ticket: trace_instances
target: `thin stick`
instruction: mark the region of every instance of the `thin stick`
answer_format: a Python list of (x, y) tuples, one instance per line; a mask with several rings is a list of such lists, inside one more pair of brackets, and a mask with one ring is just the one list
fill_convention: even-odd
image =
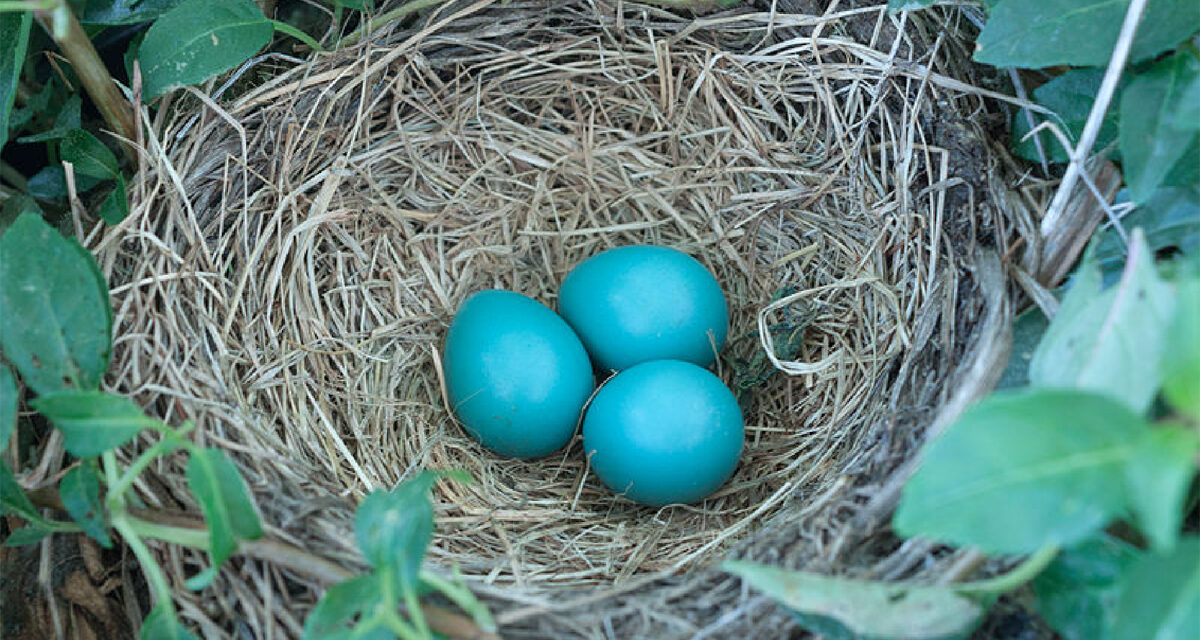
[(1083, 169), (1084, 162), (1094, 145), (1129, 54), (1147, 0), (1133, 0), (1128, 9), (1117, 41), (1099, 91), (1091, 110), (1078, 144), (1071, 152), (1068, 168), (1042, 222), (1041, 230), (1042, 236), (1049, 236), (1058, 223)]

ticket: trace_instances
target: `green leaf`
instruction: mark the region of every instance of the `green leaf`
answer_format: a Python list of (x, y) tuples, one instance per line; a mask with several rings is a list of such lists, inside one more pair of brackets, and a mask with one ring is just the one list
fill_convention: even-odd
[(1036, 349), (1047, 329), (1049, 322), (1038, 307), (1034, 306), (1017, 316), (1012, 325), (1012, 345), (1008, 364), (995, 390), (1023, 387), (1029, 384), (1029, 366)]
[(1100, 292), (1100, 272), (1094, 263), (1083, 265), (1030, 363), (1030, 379), (1034, 386), (1093, 390), (1121, 400), (1139, 414), (1145, 412), (1155, 397), (1160, 383), (1160, 360), (1165, 344), (1165, 330), (1173, 312), (1174, 301), (1170, 287), (1159, 278), (1141, 230), (1133, 230), (1130, 255), (1119, 284)]
[(12, 532), (4, 541), (3, 546), (8, 547), (17, 547), (39, 542), (52, 533), (50, 530), (37, 525), (29, 525)]
[(1195, 460), (1200, 448), (1200, 435), (1181, 426), (1168, 425), (1156, 428), (1143, 436), (1125, 470), (1132, 512), (1136, 515), (1140, 527), (1157, 551), (1170, 551), (1178, 538), (1185, 509), (1185, 501), (1196, 469)]
[(153, 609), (143, 622), (142, 628), (139, 636), (140, 640), (197, 640), (196, 636), (189, 633), (167, 605), (161, 604)]
[(6, 450), (12, 435), (15, 430), (19, 395), (18, 389), (14, 375), (9, 367), (0, 362), (0, 452)]
[(62, 478), (59, 489), (63, 504), (71, 518), (81, 526), (86, 534), (95, 540), (104, 548), (111, 548), (112, 543), (106, 529), (104, 510), (99, 493), (99, 482), (94, 469), (85, 463), (70, 470)]
[(893, 528), (903, 537), (923, 536), (955, 545), (980, 547), (985, 553), (1029, 553), (1048, 546), (1067, 546), (1088, 537), (1125, 509), (1123, 469), (1148, 425), (1122, 405), (1106, 397), (1078, 390), (1032, 390), (996, 393), (967, 411), (957, 422), (924, 448), (921, 465), (906, 486), (893, 520)]
[(355, 521), (355, 531), (359, 546), (368, 564), (376, 570), (396, 577), (402, 590), (415, 589), (418, 583), (418, 573), (433, 531), (433, 508), (427, 494), (439, 474), (425, 471), (390, 491), (375, 490), (366, 497), (357, 509)]
[(183, 0), (106, 0), (99, 2), (95, 0), (90, 0), (85, 9), (79, 14), (79, 19), (83, 24), (125, 25), (153, 21), (168, 10), (179, 4)]
[(212, 448), (194, 450), (190, 457), (186, 473), (188, 484), (201, 506), (210, 534), (213, 569), (217, 568), (235, 551), (237, 539), (256, 539), (262, 536), (261, 524), (248, 491), (237, 468), (222, 450)]
[[(1035, 125), (1048, 120), (1057, 124), (1073, 142), (1077, 142), (1089, 115), (1104, 74), (1103, 69), (1069, 69), (1033, 91), (1033, 98), (1036, 103), (1055, 112), (1058, 118), (1048, 118), (1040, 114), (1033, 113)], [(1029, 123), (1029, 110), (1021, 109), (1014, 113), (1012, 124), (1012, 147), (1016, 154), (1030, 161), (1040, 161), (1034, 137), (1021, 141), (1032, 129)], [(1051, 162), (1068, 162), (1069, 152), (1050, 131), (1042, 131), (1035, 135), (1041, 140), (1047, 160)], [(1106, 114), (1095, 144), (1095, 149), (1102, 149), (1117, 139), (1118, 131), (1117, 111), (1111, 108)], [(1113, 101), (1119, 99), (1119, 92)]]
[(985, 611), (979, 604), (948, 589), (837, 578), (739, 561), (728, 561), (721, 568), (742, 578), (745, 583), (766, 593), (788, 608), (821, 626), (820, 633), (832, 637), (873, 638), (892, 640), (945, 640), (970, 637)]
[(5, 199), (0, 205), (0, 236), (4, 233), (21, 214), (30, 213), (44, 218), (44, 212), (33, 198), (25, 194), (15, 194)]
[[(1108, 64), (1130, 0), (1003, 0), (995, 5), (977, 41), (975, 60), (1000, 67), (1038, 68), (1059, 65), (1104, 67)], [(1141, 61), (1173, 48), (1200, 28), (1200, 6), (1192, 0), (1149, 0), (1131, 50), (1130, 62)]]
[(1045, 620), (1067, 640), (1100, 640), (1115, 623), (1115, 609), (1120, 577), (1124, 572), (1140, 555), (1137, 549), (1117, 538), (1101, 534), (1059, 554), (1056, 558), (1031, 584), (1037, 609)]
[(1200, 60), (1188, 52), (1181, 52), (1159, 62), (1133, 78), (1124, 92), (1120, 104), (1121, 111), (1119, 141), (1126, 181), (1133, 201), (1140, 203), (1147, 201), (1196, 140), (1198, 125), (1181, 129), (1176, 126), (1176, 113), (1184, 109), (1185, 89), (1191, 84), (1200, 81)]
[(378, 577), (372, 574), (354, 577), (330, 587), (305, 619), (302, 640), (340, 640), (347, 637), (348, 627), (355, 617), (367, 610), (373, 609), (381, 598)]
[(41, 520), (40, 516), (23, 489), (18, 483), (13, 473), (4, 460), (0, 459), (0, 514), (15, 513), (32, 522), (36, 522)]
[(111, 345), (112, 314), (107, 288), (94, 260), (76, 241), (63, 237), (39, 216), (25, 213), (0, 238), (0, 309), (7, 310), (0, 318), (0, 348), (30, 388), (40, 395), (68, 388), (96, 388), (108, 367)]
[(1200, 540), (1193, 535), (1180, 540), (1172, 552), (1165, 554), (1147, 554), (1130, 567), (1122, 580), (1116, 610), (1116, 621), (1109, 640), (1194, 640), (1200, 625)]
[(32, 22), (32, 13), (28, 11), (0, 12), (0, 150), (8, 140), (9, 122), (22, 69), (24, 64)]
[[(41, 169), (29, 179), (28, 192), (31, 196), (44, 201), (58, 201), (69, 196), (65, 177), (65, 171), (61, 165), (49, 165)], [(93, 189), (100, 184), (103, 180), (84, 175), (75, 174), (76, 188), (78, 193), (85, 193)]]
[(119, 165), (116, 157), (102, 142), (90, 133), (82, 129), (73, 129), (65, 134), (60, 145), (60, 153), (62, 160), (73, 163), (75, 174), (103, 179), (113, 178), (119, 175)]
[[(1174, 248), (1185, 254), (1193, 254), (1200, 251), (1200, 184), (1187, 187), (1162, 187), (1156, 190), (1147, 201), (1122, 218), (1122, 224), (1125, 229), (1143, 228), (1150, 251), (1156, 252), (1166, 248)], [(1124, 263), (1127, 255), (1126, 246), (1115, 229), (1108, 227), (1102, 232), (1094, 253), (1095, 258), (1105, 272)], [(1127, 189), (1117, 195), (1117, 203), (1128, 202)]]
[(146, 416), (140, 408), (127, 398), (93, 390), (67, 390), (45, 394), (31, 401), (31, 405), (53, 422), (63, 435), (63, 444), (67, 451), (77, 457), (84, 458), (96, 456), (127, 443), (144, 428), (156, 424), (154, 420)]
[(107, 224), (117, 224), (126, 218), (129, 213), (129, 206), (126, 181), (119, 173), (116, 177), (116, 183), (114, 188), (105, 199), (99, 210), (99, 215)]
[(1191, 278), (1178, 283), (1176, 290), (1176, 305), (1175, 312), (1167, 328), (1166, 341), (1167, 347), (1162, 359), (1163, 396), (1177, 410), (1200, 420), (1200, 279)]
[(251, 0), (186, 0), (161, 16), (149, 29), (137, 55), (144, 79), (144, 90), (147, 101), (179, 86), (200, 83), (220, 73), (232, 69), (252, 56), (269, 43), (274, 30), (273, 25)]
[(79, 129), (81, 125), (81, 107), (82, 101), (79, 94), (69, 96), (58, 113), (53, 128), (40, 133), (19, 138), (17, 142), (30, 143), (57, 140), (64, 137), (71, 131)]

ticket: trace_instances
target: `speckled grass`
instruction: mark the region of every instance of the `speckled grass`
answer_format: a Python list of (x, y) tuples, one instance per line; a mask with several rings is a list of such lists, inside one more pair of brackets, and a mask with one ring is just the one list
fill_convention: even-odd
[[(483, 2), (446, 5), (418, 22), (294, 68), (226, 105), (207, 100), (196, 124), (163, 108), (150, 126), (131, 217), (118, 227), (93, 229), (88, 239), (111, 280), (118, 330), (111, 384), (170, 421), (196, 420), (198, 440), (230, 451), (251, 484), (271, 534), (353, 570), (361, 566), (352, 537), (352, 510), (362, 496), (423, 468), (465, 468), (477, 481), (436, 487), (438, 526), (429, 561), (443, 571), (455, 566), (492, 606), (506, 637), (568, 638), (779, 637), (791, 620), (713, 565), (729, 555), (790, 566), (888, 578), (934, 576), (962, 559), (920, 542), (899, 543), (886, 532), (886, 487), (895, 487), (930, 424), (987, 385), (986, 373), (1005, 349), (1007, 294), (996, 258), (1014, 239), (1005, 166), (982, 129), (997, 95), (974, 86), (956, 10), (890, 16), (879, 6), (834, 5), (822, 15), (805, 15), (805, 3), (765, 2), (696, 19), (629, 2)], [(717, 373), (742, 392), (748, 440), (734, 479), (703, 504), (650, 509), (617, 498), (589, 474), (579, 442), (543, 460), (515, 461), (491, 455), (465, 436), (446, 409), (437, 356), (447, 323), (464, 297), (487, 286), (513, 289), (553, 306), (559, 282), (572, 265), (604, 249), (627, 243), (664, 243), (696, 256), (717, 275), (728, 296), (733, 326)], [(205, 593), (186, 593), (181, 583), (204, 559), (194, 552), (159, 545), (185, 617), (210, 637), (294, 637), (323, 585), (317, 578), (257, 560), (239, 559)], [(137, 487), (150, 506), (191, 509), (180, 463), (168, 459)]]

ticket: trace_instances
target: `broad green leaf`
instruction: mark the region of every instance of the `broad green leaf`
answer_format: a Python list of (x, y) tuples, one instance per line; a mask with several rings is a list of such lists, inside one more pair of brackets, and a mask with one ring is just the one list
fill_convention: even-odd
[(0, 514), (15, 513), (32, 522), (40, 520), (40, 516), (5, 461), (0, 458)]
[(50, 530), (40, 526), (32, 524), (13, 531), (4, 541), (2, 546), (9, 547), (17, 547), (39, 542), (51, 533)]
[(1178, 538), (1183, 518), (1187, 493), (1196, 471), (1196, 457), (1200, 449), (1200, 439), (1195, 432), (1180, 426), (1169, 425), (1156, 428), (1143, 436), (1126, 467), (1130, 506), (1143, 532), (1157, 551), (1169, 551)]
[(330, 587), (305, 619), (302, 640), (340, 640), (347, 637), (349, 623), (365, 610), (373, 609), (381, 597), (378, 578), (373, 574), (354, 577)]
[(33, 198), (25, 194), (15, 194), (5, 199), (0, 205), (0, 236), (23, 214), (30, 213), (44, 218), (44, 212)]
[(768, 594), (789, 609), (820, 625), (820, 632), (827, 636), (897, 640), (946, 640), (969, 637), (986, 611), (979, 604), (948, 589), (838, 578), (739, 561), (728, 561), (721, 568), (742, 578), (745, 583)]
[(99, 216), (108, 224), (118, 224), (127, 217), (129, 213), (127, 186), (123, 176), (117, 174), (114, 188), (104, 200), (99, 211)]
[(1194, 640), (1200, 625), (1200, 538), (1190, 536), (1180, 540), (1172, 552), (1165, 554), (1147, 554), (1130, 567), (1122, 580), (1116, 608), (1116, 621), (1109, 640)]
[(1048, 546), (1067, 546), (1088, 537), (1125, 510), (1123, 469), (1149, 425), (1121, 404), (1104, 396), (1080, 391), (1031, 389), (1026, 391), (996, 393), (972, 408), (922, 451), (920, 466), (906, 486), (892, 522), (896, 532), (904, 537), (921, 536), (962, 546), (977, 546), (987, 553), (1029, 553)]
[(138, 57), (143, 75), (146, 100), (157, 97), (178, 86), (200, 83), (218, 74), (232, 69), (252, 56), (269, 43), (275, 28), (251, 0), (186, 0), (164, 14), (148, 30), (139, 50)]
[(108, 297), (108, 290), (93, 258), (73, 239), (64, 238), (38, 215), (24, 214), (0, 238), (0, 309), (6, 310), (0, 318), (0, 348), (28, 386), (40, 395), (68, 388), (96, 389), (108, 367), (111, 347), (112, 313)]
[(1083, 265), (1030, 363), (1030, 379), (1033, 386), (1093, 390), (1121, 400), (1140, 415), (1148, 408), (1156, 395), (1161, 380), (1160, 363), (1166, 327), (1172, 316), (1174, 301), (1170, 287), (1159, 278), (1141, 230), (1133, 230), (1129, 258), (1119, 283), (1105, 291), (1099, 291), (1100, 274), (1095, 264)]
[(1200, 420), (1200, 279), (1190, 278), (1177, 283), (1175, 312), (1167, 328), (1166, 341), (1167, 346), (1162, 359), (1163, 395), (1174, 408)]
[(8, 139), (9, 121), (15, 99), (17, 87), (24, 64), (32, 22), (32, 13), (28, 11), (0, 12), (0, 150), (4, 147)]
[[(1125, 229), (1143, 228), (1150, 251), (1156, 252), (1165, 248), (1174, 248), (1186, 254), (1193, 254), (1200, 251), (1200, 184), (1187, 187), (1161, 187), (1144, 203), (1122, 218), (1122, 224)], [(1128, 250), (1116, 230), (1110, 227), (1103, 231), (1095, 251), (1095, 259), (1105, 271), (1124, 264)], [(1127, 189), (1117, 195), (1117, 203), (1128, 202)]]
[[(1059, 65), (1104, 67), (1108, 64), (1130, 0), (1003, 0), (995, 4), (977, 41), (975, 60), (1000, 67), (1038, 68)], [(1130, 62), (1141, 61), (1173, 48), (1200, 29), (1200, 5), (1192, 0), (1149, 0), (1131, 50)]]
[(248, 491), (237, 468), (222, 450), (212, 448), (195, 450), (190, 456), (186, 473), (188, 484), (201, 506), (210, 534), (213, 569), (217, 568), (235, 551), (237, 539), (256, 539), (262, 536), (261, 524)]
[(1200, 128), (1200, 75), (1194, 75), (1180, 90), (1179, 110), (1174, 114), (1174, 128), (1181, 131), (1194, 131)]
[(90, 0), (78, 17), (83, 24), (125, 25), (153, 21), (168, 10), (179, 4), (183, 0)]
[(15, 378), (10, 368), (0, 362), (0, 453), (7, 449), (11, 436), (15, 430), (18, 405), (19, 393)]
[[(58, 201), (69, 196), (65, 176), (65, 171), (61, 165), (51, 165), (42, 168), (29, 179), (28, 192), (31, 196), (44, 201)], [(87, 193), (103, 182), (104, 180), (76, 173), (75, 180), (77, 193)]]
[(110, 548), (112, 543), (106, 529), (104, 511), (99, 492), (99, 482), (94, 469), (85, 463), (70, 470), (62, 478), (59, 489), (63, 504), (71, 518), (83, 528), (85, 534), (94, 539), (104, 548)]
[(197, 640), (197, 638), (186, 630), (182, 624), (166, 605), (160, 604), (153, 609), (143, 622), (142, 628), (139, 636), (140, 640)]
[(75, 175), (85, 175), (90, 177), (104, 179), (113, 178), (119, 175), (119, 165), (116, 157), (102, 142), (90, 133), (82, 129), (73, 129), (65, 134), (60, 144), (60, 154), (63, 161), (71, 162), (74, 166)]
[(1038, 307), (1034, 306), (1017, 316), (1012, 325), (1012, 343), (1009, 361), (995, 390), (1023, 387), (1029, 384), (1029, 366), (1036, 349), (1047, 329), (1049, 322)]
[(142, 429), (152, 425), (156, 422), (145, 415), (141, 409), (129, 399), (95, 390), (67, 390), (45, 394), (31, 401), (30, 405), (51, 420), (63, 435), (63, 444), (68, 452), (80, 458), (92, 457), (125, 444), (136, 436)]
[[(1040, 114), (1033, 113), (1035, 125), (1048, 120), (1059, 126), (1072, 142), (1077, 142), (1089, 115), (1104, 74), (1103, 69), (1069, 69), (1033, 91), (1034, 102), (1053, 111), (1058, 118), (1048, 118)], [(1022, 140), (1031, 130), (1028, 110), (1022, 109), (1015, 112), (1012, 121), (1012, 147), (1016, 154), (1031, 161), (1039, 161), (1036, 143), (1033, 137)], [(1042, 148), (1049, 162), (1068, 162), (1069, 152), (1050, 131), (1042, 131), (1035, 135), (1042, 141)], [(1118, 125), (1116, 109), (1110, 109), (1106, 114), (1094, 147), (1098, 150), (1106, 147), (1117, 139)], [(1120, 98), (1118, 93), (1114, 103)]]
[(1045, 620), (1067, 640), (1100, 640), (1114, 624), (1116, 599), (1120, 580), (1124, 571), (1141, 555), (1137, 549), (1117, 538), (1101, 534), (1059, 554), (1051, 564), (1032, 581), (1031, 585), (1037, 609)]
[(22, 143), (33, 143), (61, 139), (73, 130), (78, 130), (81, 125), (81, 109), (82, 101), (80, 95), (76, 94), (70, 96), (61, 108), (51, 129), (33, 135), (23, 136), (17, 140)]
[[(1139, 203), (1146, 202), (1197, 139), (1200, 125), (1179, 129), (1176, 125), (1176, 114), (1184, 108), (1184, 88), (1200, 80), (1200, 60), (1188, 52), (1181, 52), (1157, 63), (1131, 80), (1125, 90), (1120, 103), (1121, 111), (1119, 141), (1126, 181), (1133, 201)], [(1199, 9), (1200, 3), (1192, 3)]]
[(377, 571), (396, 576), (401, 589), (415, 589), (418, 583), (418, 573), (433, 531), (433, 510), (428, 493), (438, 474), (426, 471), (389, 491), (379, 490), (371, 492), (358, 507), (355, 520), (355, 531), (359, 546), (368, 564)]

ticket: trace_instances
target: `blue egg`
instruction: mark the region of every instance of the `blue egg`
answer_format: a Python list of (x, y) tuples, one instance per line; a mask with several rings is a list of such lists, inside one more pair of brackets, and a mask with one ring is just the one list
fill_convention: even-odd
[(565, 446), (573, 436), (584, 406), (594, 389), (593, 369), (582, 343), (561, 317), (531, 298), (510, 291), (490, 290), (474, 293), (463, 303), (449, 327), (443, 357), (445, 381), (451, 406), (467, 433), (493, 452), (517, 458), (534, 458), (549, 454)]
[(619, 371), (642, 362), (664, 359), (684, 360), (703, 366), (711, 366), (725, 341), (728, 323), (727, 305), (718, 281), (700, 262), (680, 251), (662, 246), (634, 245), (605, 251), (579, 264), (566, 276), (560, 290), (559, 311), (581, 338), (594, 363), (603, 370)]
[(692, 363), (674, 360), (661, 360), (639, 364), (619, 373), (602, 386), (589, 405), (583, 424), (584, 451), (589, 457), (591, 468), (608, 487), (634, 501), (653, 506), (696, 502), (710, 495), (729, 479), (737, 466), (743, 446), (744, 430), (741, 411), (731, 391), (711, 372)]

